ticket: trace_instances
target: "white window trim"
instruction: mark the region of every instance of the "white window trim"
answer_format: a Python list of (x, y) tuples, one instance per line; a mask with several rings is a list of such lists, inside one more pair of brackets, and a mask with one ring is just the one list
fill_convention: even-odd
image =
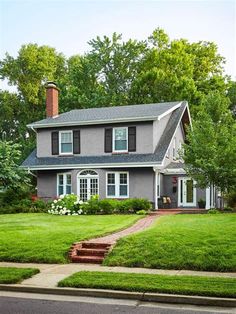
[(71, 185), (70, 183), (71, 189), (71, 193), (72, 191), (72, 176), (70, 172), (65, 172), (67, 173), (58, 173), (57, 176), (57, 194), (58, 198), (61, 194), (59, 194), (59, 176), (62, 175), (63, 175), (63, 194), (61, 195), (65, 195), (67, 194), (66, 191), (67, 180), (66, 176), (69, 175), (71, 176)]
[[(77, 174), (77, 194), (80, 198), (80, 179), (97, 179), (97, 185), (98, 191), (97, 195), (100, 195), (99, 177), (99, 175), (96, 170), (96, 174), (91, 174), (93, 175), (89, 174), (85, 175), (81, 174), (82, 173), (86, 170), (91, 170), (89, 169), (85, 169), (81, 171)], [(91, 195), (89, 193), (89, 199), (91, 199)]]
[[(59, 155), (69, 155), (73, 154), (73, 131), (71, 130), (61, 130), (63, 131), (59, 131)], [(61, 152), (61, 134), (63, 133), (71, 133), (71, 137), (72, 141), (71, 140), (72, 146), (72, 151), (70, 152)]]
[[(106, 198), (111, 198), (120, 199), (129, 198), (129, 172), (125, 171), (118, 172), (116, 171), (109, 171), (111, 172), (106, 172)], [(120, 178), (120, 174), (126, 174), (127, 176), (127, 196), (120, 196), (119, 194)], [(115, 174), (115, 195), (112, 196), (108, 195), (108, 174)]]
[[(117, 152), (121, 153), (128, 152), (128, 127), (114, 127), (112, 131), (113, 132), (112, 137), (112, 152)], [(126, 129), (126, 135), (127, 149), (125, 150), (115, 150), (115, 130), (119, 130), (117, 129)]]

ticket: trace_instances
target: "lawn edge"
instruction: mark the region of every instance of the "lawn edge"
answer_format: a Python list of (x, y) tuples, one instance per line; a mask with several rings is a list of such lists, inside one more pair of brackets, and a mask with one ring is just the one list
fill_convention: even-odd
[(0, 291), (24, 292), (28, 293), (49, 294), (56, 295), (79, 296), (84, 296), (105, 298), (122, 299), (128, 299), (141, 301), (146, 302), (154, 302), (167, 303), (180, 304), (203, 305), (211, 306), (232, 307), (236, 307), (236, 298), (226, 298), (212, 297), (198, 296), (180, 295), (174, 294), (152, 293), (131, 292), (118, 290), (93, 289), (69, 288), (54, 288), (40, 287), (21, 285), (20, 284), (8, 285), (0, 284)]

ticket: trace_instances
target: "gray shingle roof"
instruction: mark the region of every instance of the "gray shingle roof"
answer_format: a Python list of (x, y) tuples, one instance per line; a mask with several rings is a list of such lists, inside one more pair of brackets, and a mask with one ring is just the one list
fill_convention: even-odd
[(162, 135), (156, 148), (155, 153), (160, 155), (160, 159), (162, 159), (164, 158), (168, 148), (171, 140), (174, 135), (176, 129), (179, 123), (181, 116), (182, 116), (187, 104), (186, 102), (182, 102), (182, 103), (179, 109), (175, 110), (172, 114)]
[(67, 167), (78, 165), (92, 165), (97, 164), (101, 165), (116, 164), (124, 164), (124, 168), (126, 164), (141, 163), (160, 163), (161, 161), (158, 154), (132, 154), (126, 155), (128, 154), (97, 156), (82, 156), (60, 157), (43, 157), (37, 158), (36, 154), (36, 150), (34, 150), (22, 164), (21, 166), (27, 168), (35, 168), (55, 166), (61, 167), (62, 166)]
[(72, 110), (68, 112), (60, 114), (58, 117), (44, 119), (30, 124), (28, 125), (36, 128), (45, 127), (50, 127), (62, 125), (77, 125), (89, 123), (93, 124), (98, 123), (104, 123), (111, 122), (115, 120), (123, 120), (127, 121), (137, 119), (143, 120), (147, 119), (154, 120), (159, 116), (181, 103), (179, 102), (169, 102), (167, 103), (159, 103), (139, 105), (120, 106), (85, 109), (80, 109)]

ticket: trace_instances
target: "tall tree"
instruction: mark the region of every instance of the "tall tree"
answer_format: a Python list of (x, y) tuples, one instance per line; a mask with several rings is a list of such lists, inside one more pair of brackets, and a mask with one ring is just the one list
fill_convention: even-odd
[[(27, 130), (26, 125), (31, 122), (41, 119), (45, 117), (45, 89), (44, 85), (47, 80), (55, 80), (62, 79), (66, 70), (65, 57), (61, 54), (57, 53), (55, 49), (47, 46), (39, 46), (35, 44), (28, 44), (21, 47), (16, 58), (15, 58), (6, 53), (6, 57), (0, 61), (0, 75), (1, 79), (6, 79), (9, 83), (17, 88), (17, 94), (12, 94), (8, 92), (0, 92), (0, 111), (2, 114), (0, 118), (0, 129), (4, 129), (9, 139), (14, 138), (14, 142), (17, 142), (21, 144), (22, 154), (22, 159), (24, 159), (35, 144), (35, 137), (34, 132)], [(26, 140), (26, 133), (28, 132), (32, 133), (30, 139)]]
[(229, 100), (218, 92), (212, 92), (204, 97), (195, 121), (187, 136), (188, 144), (184, 144), (184, 162), (185, 160), (187, 174), (196, 180), (197, 184), (201, 187), (206, 187), (212, 184), (218, 187), (222, 193), (232, 191), (236, 189), (236, 123), (229, 109)]
[(149, 38), (149, 48), (144, 59), (142, 61), (142, 65), (141, 70), (133, 82), (130, 94), (132, 104), (134, 103), (162, 102), (166, 101), (181, 100), (185, 99), (189, 102), (192, 109), (200, 103), (203, 97), (212, 91), (218, 90), (224, 95), (228, 87), (227, 83), (228, 79), (223, 72), (224, 58), (219, 55), (215, 44), (210, 42), (204, 42), (190, 43), (186, 40), (182, 39), (171, 41), (162, 29), (156, 29)]

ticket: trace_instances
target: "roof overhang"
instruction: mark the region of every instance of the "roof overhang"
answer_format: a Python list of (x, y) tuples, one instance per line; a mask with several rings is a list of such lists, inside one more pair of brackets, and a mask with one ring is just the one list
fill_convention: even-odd
[(129, 118), (112, 119), (106, 120), (107, 119), (99, 120), (83, 121), (63, 122), (48, 123), (42, 124), (37, 124), (31, 123), (33, 124), (28, 124), (27, 127), (30, 128), (36, 129), (43, 128), (63, 127), (78, 126), (90, 125), (109, 124), (119, 123), (126, 122), (137, 122), (154, 121), (158, 119), (158, 117), (150, 116), (151, 117), (147, 117), (137, 118), (139, 117)]
[(56, 165), (52, 165), (32, 166), (19, 166), (24, 169), (33, 171), (34, 170), (52, 170), (71, 169), (75, 169), (88, 168), (92, 169), (97, 168), (130, 168), (134, 167), (139, 168), (146, 167), (144, 168), (151, 167), (155, 167), (163, 165), (160, 163), (153, 163), (147, 162), (149, 163), (142, 162), (144, 163), (115, 163), (99, 164), (92, 163), (94, 164), (70, 164)]
[(182, 174), (186, 174), (186, 171), (182, 168), (167, 168), (163, 170), (162, 169), (162, 173), (165, 175), (171, 175)]

